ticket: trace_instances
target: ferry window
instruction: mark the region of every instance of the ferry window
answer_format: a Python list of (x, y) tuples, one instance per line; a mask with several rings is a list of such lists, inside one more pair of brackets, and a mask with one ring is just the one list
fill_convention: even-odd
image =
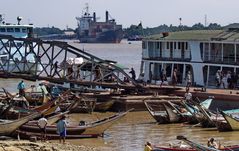
[(147, 46), (145, 41), (143, 41), (142, 44), (142, 49), (147, 49)]
[(239, 63), (239, 44), (236, 44), (236, 62)]
[(161, 43), (157, 42), (156, 47), (156, 49), (159, 49), (160, 48), (160, 44)]
[(173, 50), (173, 42), (170, 42), (170, 50)]
[(6, 32), (6, 29), (4, 28), (0, 28), (0, 32)]
[(235, 59), (234, 49), (234, 45), (232, 44), (223, 44), (223, 61), (227, 63), (234, 63)]
[(174, 42), (174, 49), (176, 49), (176, 44), (178, 43)]
[(26, 28), (22, 28), (22, 32), (25, 33), (27, 32)]
[(186, 41), (185, 45), (185, 49), (188, 50), (188, 43)]
[(184, 50), (185, 50), (185, 43), (183, 41), (181, 44), (181, 49)]
[(14, 29), (12, 28), (7, 28), (7, 32), (14, 32)]
[(20, 28), (15, 28), (15, 32), (20, 32)]
[(181, 49), (181, 42), (178, 42), (178, 49)]
[(203, 55), (203, 43), (200, 43), (200, 52), (202, 60), (204, 60)]
[(166, 47), (166, 49), (169, 49), (169, 42), (167, 42)]

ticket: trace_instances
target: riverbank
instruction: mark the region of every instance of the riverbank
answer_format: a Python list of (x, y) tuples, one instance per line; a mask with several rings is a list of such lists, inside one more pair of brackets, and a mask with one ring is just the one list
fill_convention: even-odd
[[(0, 141), (0, 151), (61, 151), (65, 150), (70, 151), (107, 151), (107, 148), (103, 147), (91, 147), (87, 146), (70, 144), (71, 143), (61, 144), (53, 142), (39, 142), (41, 141), (36, 142), (32, 142), (25, 140), (17, 141), (19, 140), (3, 140), (5, 141)], [(110, 149), (108, 149), (108, 151), (112, 150)]]

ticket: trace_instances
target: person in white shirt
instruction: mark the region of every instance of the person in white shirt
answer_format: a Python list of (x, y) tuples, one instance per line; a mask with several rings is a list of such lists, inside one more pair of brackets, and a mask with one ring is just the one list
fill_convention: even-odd
[(46, 128), (48, 121), (47, 120), (44, 116), (43, 114), (42, 117), (39, 119), (37, 124), (41, 131), (41, 140), (44, 141), (46, 140)]
[(185, 98), (186, 102), (190, 102), (192, 99), (192, 95), (189, 91), (189, 88), (186, 88)]
[(189, 88), (192, 84), (192, 75), (190, 71), (188, 71), (186, 78), (186, 87), (188, 87)]

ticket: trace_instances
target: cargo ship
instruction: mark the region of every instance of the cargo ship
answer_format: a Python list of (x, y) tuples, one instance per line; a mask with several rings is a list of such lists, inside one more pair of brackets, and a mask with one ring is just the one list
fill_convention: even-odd
[(115, 20), (116, 19), (110, 19), (109, 16), (110, 16), (108, 11), (106, 11), (105, 22), (97, 22), (97, 20), (96, 13), (94, 12), (92, 17), (90, 14), (88, 5), (87, 5), (84, 12), (81, 17), (76, 17), (76, 19), (78, 23), (78, 32), (77, 30), (78, 37), (81, 43), (120, 43), (123, 37), (123, 34), (122, 25), (118, 25)]

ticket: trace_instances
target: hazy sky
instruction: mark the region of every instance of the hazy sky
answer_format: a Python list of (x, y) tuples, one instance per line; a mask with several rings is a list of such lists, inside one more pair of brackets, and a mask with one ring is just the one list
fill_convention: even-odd
[(16, 23), (16, 17), (20, 16), (24, 17), (22, 23), (32, 23), (37, 27), (42, 27), (53, 26), (65, 29), (67, 25), (72, 28), (76, 28), (77, 25), (76, 16), (81, 16), (83, 8), (85, 8), (85, 4), (88, 2), (91, 14), (94, 10), (101, 21), (105, 20), (105, 11), (108, 10), (111, 16), (116, 19), (117, 23), (122, 24), (124, 28), (128, 27), (132, 24), (138, 24), (141, 20), (144, 27), (155, 27), (162, 24), (172, 25), (179, 25), (179, 18), (182, 17), (182, 24), (191, 26), (195, 23), (205, 23), (205, 14), (207, 17), (207, 23), (218, 23), (222, 25), (226, 25), (230, 23), (239, 22), (239, 0), (0, 0), (1, 4), (0, 7), (0, 13), (5, 15), (5, 22)]

